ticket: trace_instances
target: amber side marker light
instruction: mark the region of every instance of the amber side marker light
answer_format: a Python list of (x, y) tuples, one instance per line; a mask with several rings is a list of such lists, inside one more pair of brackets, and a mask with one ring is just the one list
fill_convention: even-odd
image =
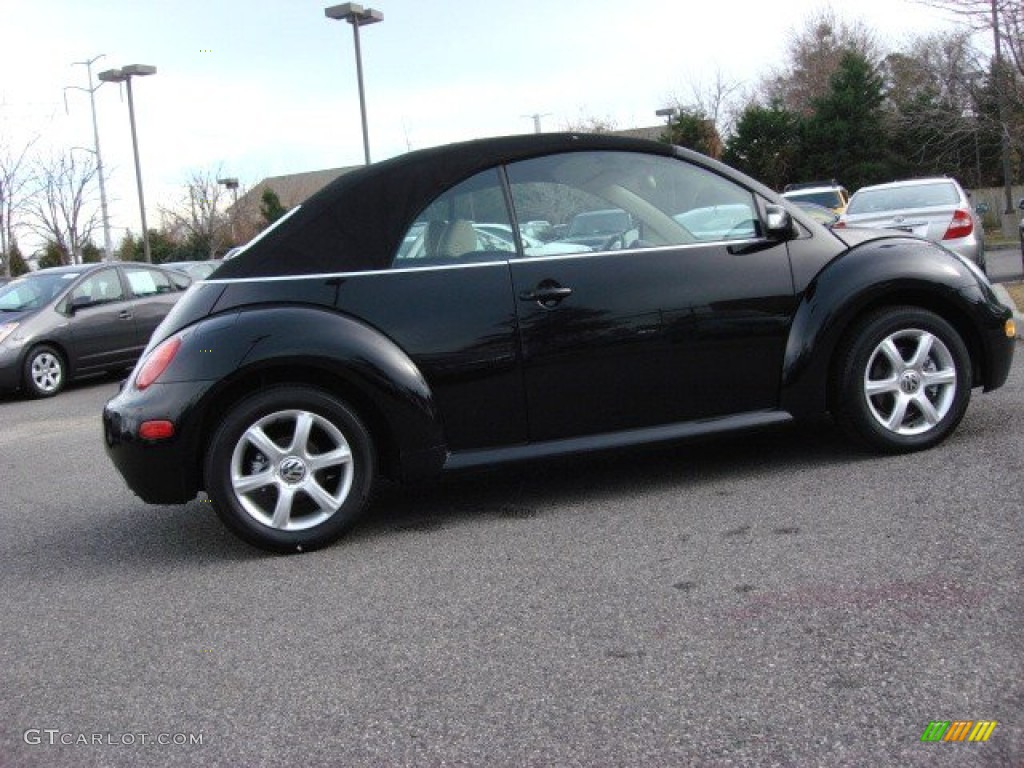
[(1005, 321), (1005, 326), (1004, 330), (1005, 334), (1008, 338), (1012, 338), (1016, 335), (1016, 331), (1015, 322), (1012, 318)]
[(176, 336), (166, 340), (156, 347), (143, 364), (136, 378), (135, 387), (139, 390), (144, 390), (160, 377), (171, 363), (181, 345), (181, 338)]
[(140, 426), (139, 431), (139, 437), (152, 440), (171, 438), (174, 434), (174, 426), (172, 422), (167, 420), (152, 420), (143, 422)]

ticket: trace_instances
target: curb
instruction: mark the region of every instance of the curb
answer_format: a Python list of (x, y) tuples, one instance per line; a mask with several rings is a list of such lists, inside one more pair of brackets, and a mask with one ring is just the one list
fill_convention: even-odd
[(992, 285), (997, 297), (1002, 303), (1013, 311), (1013, 315), (1016, 327), (1016, 339), (1024, 339), (1024, 316), (1014, 302), (1012, 298), (1003, 286), (997, 283)]

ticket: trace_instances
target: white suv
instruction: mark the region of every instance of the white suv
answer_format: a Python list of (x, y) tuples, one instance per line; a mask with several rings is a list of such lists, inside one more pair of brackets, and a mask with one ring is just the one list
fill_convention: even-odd
[(845, 211), (851, 195), (846, 188), (833, 181), (812, 182), (786, 185), (781, 196), (795, 202), (816, 204), (829, 209), (837, 214), (841, 214)]

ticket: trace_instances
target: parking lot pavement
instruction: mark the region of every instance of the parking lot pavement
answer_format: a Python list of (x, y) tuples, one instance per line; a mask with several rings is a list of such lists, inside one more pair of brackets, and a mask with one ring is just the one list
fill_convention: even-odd
[[(0, 465), (5, 501), (0, 510), (0, 654), (0, 766), (272, 765), (289, 766), (616, 766), (651, 765), (1006, 766), (1024, 764), (1024, 620), (1020, 490), (1024, 459), (1024, 351), (1020, 348), (1007, 387), (975, 398), (957, 434), (937, 449), (911, 456), (884, 457), (857, 451), (831, 429), (799, 428), (695, 445), (551, 462), (457, 477), (427, 487), (383, 488), (373, 514), (336, 547), (302, 556), (270, 557), (235, 541), (201, 500), (181, 507), (148, 507), (130, 495), (102, 453), (99, 408), (117, 387), (109, 381), (80, 385), (49, 401), (0, 400)], [(922, 742), (930, 722), (995, 720), (987, 742)]]
[(1005, 246), (988, 250), (986, 254), (987, 268), (988, 275), (993, 282), (1006, 282), (1024, 279), (1024, 263), (1021, 248), (1015, 244), (1011, 246)]

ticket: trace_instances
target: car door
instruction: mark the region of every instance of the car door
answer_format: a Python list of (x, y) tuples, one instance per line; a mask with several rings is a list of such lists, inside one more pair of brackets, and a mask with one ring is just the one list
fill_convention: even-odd
[(136, 338), (135, 322), (131, 304), (126, 294), (117, 269), (112, 266), (92, 272), (78, 282), (62, 302), (62, 311), (69, 317), (65, 334), (71, 337), (72, 364), (76, 373), (120, 368), (132, 363)]
[[(565, 222), (589, 210), (621, 209), (628, 212), (631, 230), (609, 234), (602, 244), (575, 252), (515, 259), (511, 265), (522, 352), (525, 393), (532, 442), (641, 428), (772, 408), (778, 404), (782, 358), (795, 300), (786, 244), (762, 238), (757, 197), (729, 179), (678, 158), (622, 152), (582, 152), (532, 159), (508, 166), (507, 171), (516, 218)], [(678, 221), (690, 211), (717, 206), (745, 206), (746, 214), (725, 230), (719, 216), (691, 214), (691, 219), (716, 222), (713, 229), (691, 231)]]
[(428, 381), (444, 427), (449, 450), (470, 451), (526, 443), (527, 423), (519, 362), (516, 312), (511, 291), (508, 261), (515, 253), (515, 243), (492, 232), (512, 229), (501, 174), (494, 168), (477, 174), (446, 191), (421, 212), (402, 237), (389, 270), (350, 274), (338, 283), (337, 308), (372, 325), (400, 347)]
[(181, 296), (182, 286), (188, 287), (189, 279), (184, 275), (171, 275), (166, 271), (142, 265), (124, 265), (123, 269), (130, 291), (136, 324), (135, 355), (140, 355), (153, 332)]

